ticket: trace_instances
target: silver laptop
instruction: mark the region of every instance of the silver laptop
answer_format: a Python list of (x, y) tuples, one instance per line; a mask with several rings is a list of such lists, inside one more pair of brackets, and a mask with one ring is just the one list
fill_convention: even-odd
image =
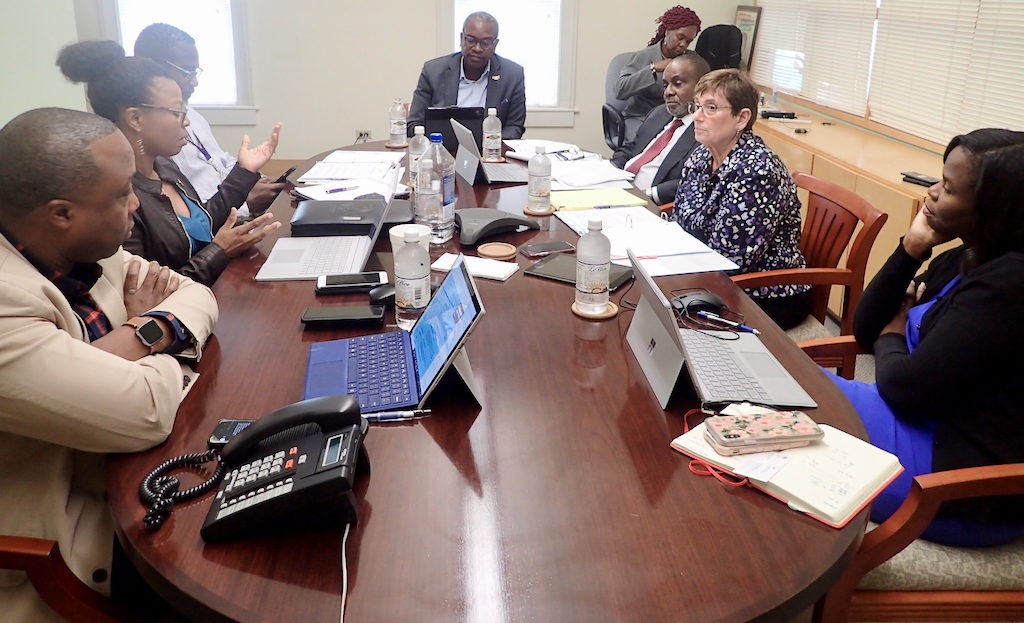
[(671, 304), (631, 250), (626, 249), (642, 294), (627, 333), (627, 341), (657, 397), (662, 408), (666, 408), (681, 368), (685, 364), (702, 405), (716, 405), (743, 401), (780, 407), (817, 407), (816, 403), (769, 351), (755, 334), (741, 332), (700, 330), (679, 328)]
[(483, 180), (490, 184), (501, 183), (528, 183), (528, 168), (518, 163), (498, 163), (482, 162), (481, 155), (471, 130), (454, 119), (450, 120), (459, 144), (456, 154), (456, 174), (471, 184), (477, 183), (478, 170), (482, 170)]

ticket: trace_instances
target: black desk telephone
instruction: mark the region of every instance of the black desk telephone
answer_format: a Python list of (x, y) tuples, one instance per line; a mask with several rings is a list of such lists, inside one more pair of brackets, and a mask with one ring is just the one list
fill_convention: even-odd
[[(362, 442), (368, 431), (368, 422), (360, 416), (358, 402), (350, 395), (331, 395), (295, 403), (267, 415), (242, 431), (222, 449), (219, 458), (212, 452), (192, 456), (202, 462), (216, 458), (223, 464), (208, 482), (190, 490), (164, 496), (179, 501), (206, 491), (222, 476), (222, 480), (200, 533), (205, 541), (210, 542), (280, 530), (357, 523), (356, 501), (352, 491), (355, 475), (369, 472), (369, 460)], [(145, 504), (161, 484), (154, 480), (170, 460), (146, 477), (139, 489)]]

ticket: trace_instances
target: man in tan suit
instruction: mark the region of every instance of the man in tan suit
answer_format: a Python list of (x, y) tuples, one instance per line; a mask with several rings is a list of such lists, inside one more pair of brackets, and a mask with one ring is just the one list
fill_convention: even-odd
[[(0, 534), (56, 539), (67, 564), (78, 577), (99, 592), (109, 592), (113, 528), (104, 497), (103, 462), (105, 453), (140, 451), (162, 442), (170, 431), (183, 391), (182, 359), (196, 361), (217, 320), (217, 306), (211, 290), (173, 272), (123, 251), (120, 247), (129, 234), (138, 202), (131, 186), (135, 158), (128, 142), (111, 122), (86, 112), (49, 108), (25, 112), (0, 129), (0, 505)], [(40, 600), (23, 574), (0, 570), (0, 610), (5, 621), (47, 621), (60, 619)]]

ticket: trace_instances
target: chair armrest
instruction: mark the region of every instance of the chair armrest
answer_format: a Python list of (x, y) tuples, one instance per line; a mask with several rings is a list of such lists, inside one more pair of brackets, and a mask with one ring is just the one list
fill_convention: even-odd
[(908, 496), (900, 507), (888, 520), (866, 535), (851, 567), (858, 578), (889, 559), (917, 539), (932, 521), (941, 503), (950, 500), (980, 497), (1024, 494), (1024, 463), (1016, 463), (959, 469), (916, 476)]
[(840, 357), (849, 355), (866, 354), (871, 352), (862, 347), (851, 335), (804, 340), (796, 343), (812, 360), (827, 357)]
[(793, 269), (781, 269), (736, 275), (731, 277), (732, 281), (745, 290), (761, 287), (779, 285), (839, 285), (850, 286), (855, 285), (859, 281), (851, 270), (838, 268), (797, 268)]
[(658, 206), (659, 212), (664, 213), (671, 215), (674, 208), (674, 202), (670, 202)]

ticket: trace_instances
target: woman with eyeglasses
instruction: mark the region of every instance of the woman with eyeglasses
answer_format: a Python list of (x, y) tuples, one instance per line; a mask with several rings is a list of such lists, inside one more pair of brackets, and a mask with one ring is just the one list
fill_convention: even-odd
[[(675, 200), (673, 217), (683, 229), (738, 265), (740, 273), (806, 267), (800, 247), (801, 231), (800, 203), (793, 179), (780, 158), (751, 130), (757, 115), (757, 88), (746, 74), (736, 69), (722, 69), (705, 74), (695, 86), (695, 101), (688, 106), (693, 118), (695, 137), (700, 144), (692, 151), (683, 168)], [(756, 304), (784, 330), (801, 323), (808, 315), (812, 302), (810, 285), (765, 286), (747, 292)]]
[(179, 152), (186, 142), (187, 113), (181, 90), (169, 68), (151, 59), (125, 56), (122, 48), (114, 41), (88, 41), (70, 45), (61, 50), (56, 63), (71, 81), (87, 83), (87, 95), (93, 111), (115, 123), (134, 147), (136, 171), (132, 184), (141, 204), (133, 215), (134, 225), (131, 236), (123, 245), (126, 250), (169, 267), (205, 285), (212, 285), (231, 259), (245, 253), (279, 225), (268, 212), (246, 224), (236, 226), (237, 210), (260, 177), (258, 170), (269, 161), (277, 145), (280, 124), (276, 125), (269, 139), (261, 145), (250, 148), (248, 135), (243, 140), (237, 163), (225, 178), (216, 194), (203, 203), (191, 184), (169, 158)]

